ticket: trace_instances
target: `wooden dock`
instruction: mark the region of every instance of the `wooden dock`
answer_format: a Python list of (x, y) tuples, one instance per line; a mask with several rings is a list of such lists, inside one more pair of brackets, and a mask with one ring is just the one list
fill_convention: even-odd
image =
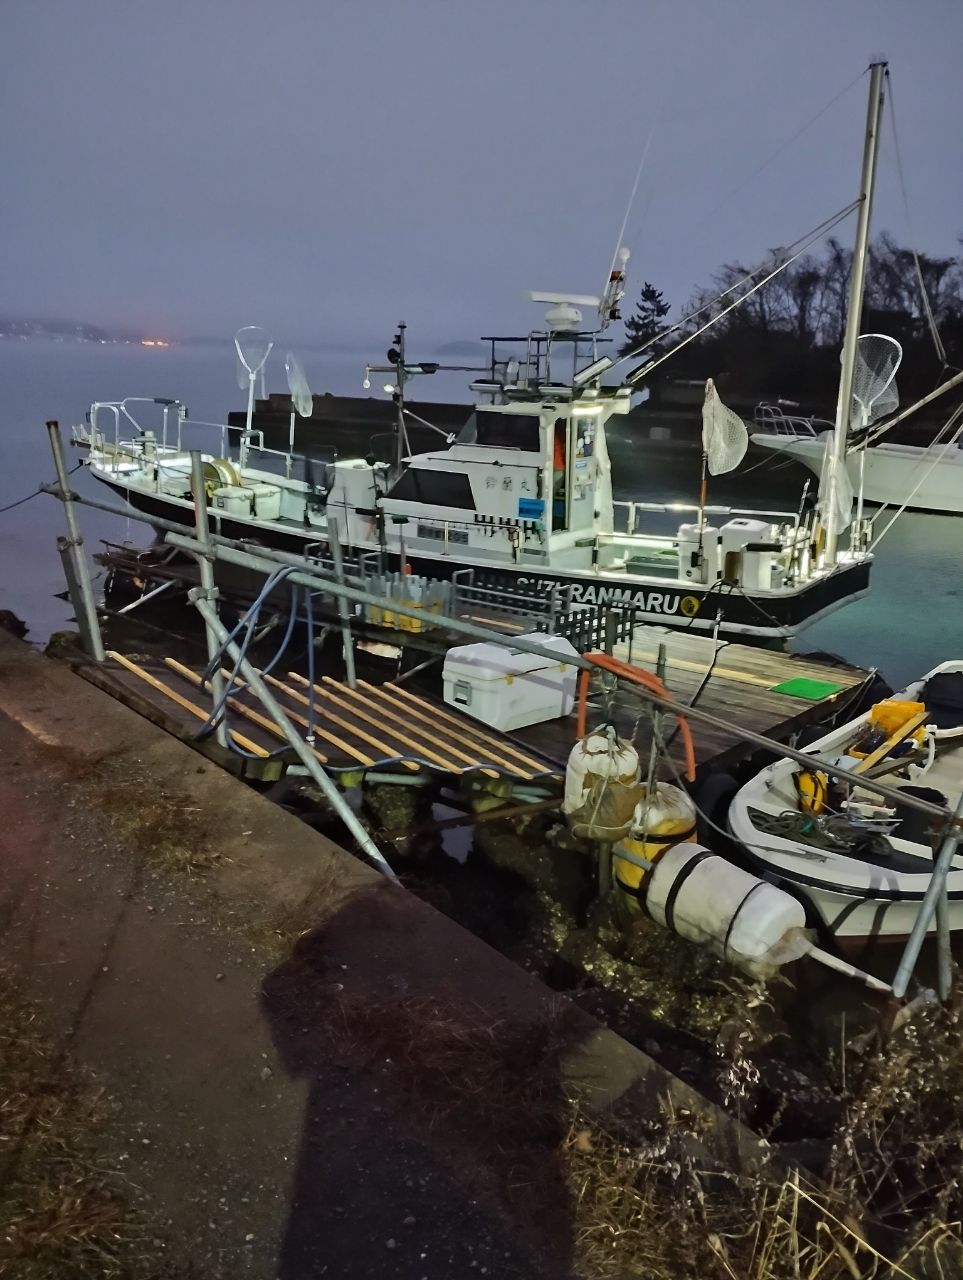
[[(505, 780), (561, 791), (566, 761), (576, 738), (576, 714), (506, 734), (490, 729), (441, 701), (425, 688), (359, 680), (356, 689), (323, 674), (312, 687), (304, 675), (292, 671), (265, 677), (293, 726), (306, 735), (313, 724), (313, 749), (319, 762), (334, 775), (358, 775), (380, 770), (399, 774)], [(665, 646), (665, 683), (672, 698), (685, 706), (692, 705), (732, 725), (788, 743), (801, 731), (845, 715), (872, 677), (866, 671), (661, 628), (636, 627), (628, 642), (614, 646), (613, 656), (654, 672), (661, 646)], [(104, 668), (88, 668), (92, 678), (184, 740), (196, 743), (211, 711), (211, 695), (198, 670), (171, 658), (133, 657), (112, 651)], [(250, 760), (249, 773), (274, 762), (286, 745), (283, 732), (240, 681), (229, 699), (229, 723), (236, 759)], [(613, 688), (601, 673), (593, 678), (589, 701), (589, 727), (608, 719), (647, 756), (652, 737), (651, 705), (623, 682)], [(733, 769), (751, 753), (741, 738), (691, 720), (699, 776), (714, 769)], [(205, 749), (223, 764), (226, 753), (216, 751), (213, 734), (204, 739)], [(682, 752), (678, 738), (670, 746), (671, 759), (681, 768)], [(672, 715), (664, 717), (662, 735), (671, 739), (675, 725)], [(671, 780), (674, 770), (665, 764), (660, 775)]]
[[(851, 666), (827, 663), (665, 628), (641, 625), (634, 628), (629, 641), (612, 646), (613, 656), (655, 673), (660, 645), (665, 645), (665, 683), (672, 698), (726, 721), (786, 743), (802, 730), (834, 719), (855, 703), (872, 678), (871, 672)], [(589, 704), (588, 727), (610, 718), (624, 737), (633, 737), (641, 754), (647, 753), (652, 741), (650, 707), (633, 689), (621, 683), (607, 696), (601, 674), (593, 678)], [(753, 750), (736, 736), (691, 720), (699, 776), (714, 768), (732, 769)], [(562, 764), (575, 739), (575, 715), (567, 719), (521, 729), (515, 737)], [(670, 752), (679, 770), (684, 762), (678, 739)], [(665, 716), (662, 736), (673, 735), (674, 717)], [(811, 696), (801, 696), (780, 688), (791, 683)], [(671, 769), (661, 775), (671, 780)]]
[[(431, 697), (402, 685), (374, 684), (359, 679), (356, 690), (325, 675), (312, 684), (297, 671), (264, 677), (289, 720), (306, 736), (313, 729), (313, 752), (324, 769), (336, 774), (382, 771), (445, 776), (472, 776), (560, 788), (564, 777), (557, 763), (532, 748), (484, 726)], [(196, 741), (211, 713), (211, 693), (200, 672), (172, 658), (132, 657), (110, 650), (104, 673), (122, 698), (126, 691), (136, 696), (137, 710), (156, 707), (159, 721), (187, 741)], [(263, 761), (286, 747), (285, 734), (241, 680), (228, 700), (230, 730), (234, 746), (242, 753)]]

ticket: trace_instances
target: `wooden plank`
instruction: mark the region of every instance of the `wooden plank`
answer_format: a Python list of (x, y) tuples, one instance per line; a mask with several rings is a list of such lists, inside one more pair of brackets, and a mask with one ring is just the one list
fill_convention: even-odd
[[(458, 753), (450, 738), (468, 747), (475, 753), (469, 757), (473, 764), (477, 764), (480, 756), (493, 759), (504, 767), (516, 771), (516, 765), (502, 759), (500, 752), (501, 744), (487, 737), (482, 733), (473, 733), (467, 725), (454, 721), (450, 724), (433, 714), (436, 705), (416, 696), (417, 707), (399, 700), (392, 694), (396, 692), (392, 685), (376, 686), (362, 680), (358, 684), (367, 691), (379, 711), (408, 724), (413, 718), (427, 725), (430, 731), (447, 750)], [(486, 775), (494, 777), (500, 776), (496, 769), (485, 769)], [(427, 731), (416, 728), (416, 732), (426, 735)]]
[[(315, 734), (340, 750), (348, 757), (366, 766), (375, 765), (375, 761), (335, 735), (320, 727), (315, 727)], [(189, 680), (199, 683), (199, 678), (194, 672), (171, 659), (165, 660)], [(307, 725), (307, 721), (298, 716), (288, 708), (286, 713), (300, 723)], [(238, 678), (235, 682), (236, 687), (244, 691), (248, 688), (247, 683)], [(315, 754), (322, 763), (330, 763), (327, 757), (315, 750)], [(220, 673), (226, 680), (231, 674), (222, 668)], [(340, 724), (336, 717), (328, 717), (333, 719)], [(270, 675), (264, 678), (270, 680)]]
[[(193, 716), (203, 722), (207, 722), (210, 713), (184, 697), (151, 673), (118, 652), (109, 649), (107, 656), (172, 701)], [(261, 758), (266, 757), (271, 753), (259, 744), (231, 729), (231, 739), (244, 749)]]
[[(345, 690), (329, 676), (322, 676), (325, 687), (313, 686), (325, 695), (328, 699), (362, 720), (379, 728), (383, 728), (383, 722), (362, 708), (367, 705), (362, 697), (362, 707), (357, 706), (334, 693), (331, 687), (359, 698), (356, 691)], [(419, 758), (429, 760), (448, 772), (462, 774), (465, 770), (402, 733), (393, 729), (389, 731), (391, 737), (414, 751)], [(288, 672), (289, 676), (301, 680), (294, 672)]]
[[(466, 737), (476, 739), (485, 745), (486, 749), (491, 749), (491, 758), (499, 763), (505, 763), (500, 757), (504, 755), (513, 756), (528, 767), (539, 773), (545, 773), (545, 761), (538, 761), (519, 750), (507, 740), (494, 738), (483, 729), (481, 725), (473, 721), (469, 722), (450, 714), (434, 703), (429, 703), (399, 686), (381, 686), (385, 694), (394, 698), (399, 696), (404, 699), (407, 708), (423, 708), (419, 714), (424, 718), (424, 713), (430, 711), (431, 716), (455, 725)], [(517, 766), (510, 765), (511, 768), (517, 770)]]
[[(750, 647), (726, 643), (719, 646), (719, 652), (726, 652), (726, 658), (714, 668), (713, 675), (737, 683), (769, 688), (794, 675), (809, 675), (826, 678), (827, 668), (823, 665), (759, 651), (766, 656), (761, 662)], [(707, 671), (712, 661), (712, 640), (701, 638), (706, 647), (705, 655), (697, 653), (691, 644), (685, 648), (671, 638), (659, 641), (666, 645), (666, 660), (667, 668), (698, 673)], [(833, 667), (832, 671), (835, 682), (851, 687), (865, 679), (866, 673), (857, 669)], [(632, 663), (650, 663), (654, 669), (657, 660), (657, 649), (641, 649), (632, 644)], [(628, 662), (628, 644), (623, 642), (615, 646), (616, 655)]]
[[(377, 686), (372, 686), (362, 681), (358, 682), (374, 697), (365, 700), (365, 705), (370, 708), (374, 706), (378, 714), (400, 724), (410, 732), (417, 734), (428, 741), (429, 745), (437, 745), (443, 748), (448, 755), (460, 760), (467, 766), (473, 768), (479, 764), (478, 756), (467, 754), (451, 743), (439, 737), (435, 726), (431, 725), (430, 730), (423, 730), (412, 724), (411, 712), (401, 715), (397, 709), (390, 705), (386, 705), (375, 697), (380, 691)], [(499, 776), (496, 770), (486, 768), (482, 771), (488, 776), (495, 778)], [(351, 695), (352, 690), (339, 686), (345, 694)]]
[[(288, 738), (284, 731), (277, 723), (248, 706), (239, 699), (233, 696), (227, 698), (226, 705), (262, 728), (271, 735), (279, 738), (289, 745)], [(170, 657), (165, 657), (164, 662), (183, 677), (198, 686), (206, 689), (209, 687), (197, 673)], [(313, 752), (321, 764), (327, 763), (327, 758), (313, 748)], [(235, 681), (236, 685), (243, 688), (243, 682)], [(226, 676), (230, 673), (222, 672), (220, 673)]]
[[(319, 709), (324, 717), (374, 748), (390, 758), (399, 754), (355, 725), (340, 718), (325, 705)], [(262, 677), (281, 691), (288, 697), (305, 705), (310, 705), (310, 700), (298, 691), (291, 688), (271, 674), (267, 674)], [(368, 765), (379, 763), (336, 738), (339, 746), (348, 753)], [(308, 721), (291, 709), (287, 709), (289, 715), (299, 723), (308, 726)], [(414, 761), (404, 760), (402, 765), (410, 771), (419, 772), (419, 766)], [(315, 733), (320, 732), (315, 726)]]
[[(453, 729), (438, 724), (433, 714), (436, 710), (436, 706), (412, 695), (417, 704), (394, 702), (407, 715), (425, 722), (437, 730), (450, 734), (458, 732), (463, 742), (471, 745), (478, 755), (490, 760), (517, 776), (529, 777), (528, 773), (523, 775), (517, 764), (506, 758), (509, 753), (527, 761), (531, 758), (516, 750), (508, 743), (499, 743), (452, 718)], [(390, 701), (406, 691), (393, 686), (373, 686), (361, 680), (359, 683), (376, 695), (380, 695)], [(549, 772), (544, 766), (550, 761), (532, 762), (532, 767), (537, 768), (537, 776), (543, 776)], [(493, 776), (499, 776), (496, 770), (485, 770)]]
[(923, 710), (913, 715), (899, 727), (877, 748), (853, 767), (853, 774), (862, 774), (889, 754), (893, 747), (897, 745), (925, 722), (929, 713), (925, 707)]

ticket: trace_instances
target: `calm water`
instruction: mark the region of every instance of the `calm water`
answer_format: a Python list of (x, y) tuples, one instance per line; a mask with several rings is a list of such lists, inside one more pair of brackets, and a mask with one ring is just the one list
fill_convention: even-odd
[[(78, 344), (0, 342), (1, 427), (6, 461), (0, 472), (0, 507), (30, 492), (53, 472), (43, 422), (56, 417), (64, 428), (82, 419), (89, 402), (133, 396), (172, 396), (186, 401), (193, 417), (222, 422), (230, 409), (243, 407), (245, 397), (237, 385), (231, 346), (156, 349)], [(796, 642), (796, 649), (828, 649), (860, 664), (876, 665), (893, 685), (900, 684), (948, 657), (963, 656), (963, 519), (912, 514), (902, 516), (880, 547), (869, 596), (806, 631)], [(62, 512), (54, 499), (41, 495), (15, 510), (0, 515), (0, 608), (12, 609), (27, 621), (32, 639), (40, 641), (71, 618), (69, 607), (54, 597), (64, 587), (54, 539), (62, 530)], [(686, 450), (645, 449), (644, 443), (630, 441), (616, 420), (610, 431), (616, 496), (693, 501), (698, 487), (698, 458)], [(710, 502), (794, 507), (806, 473), (791, 465), (777, 470), (768, 464), (746, 476), (722, 477), (712, 482)], [(363, 360), (381, 352), (378, 343), (369, 352), (303, 352), (303, 361), (314, 390), (359, 395)], [(149, 542), (146, 527), (85, 509), (80, 516), (88, 549), (96, 550), (100, 538)], [(423, 386), (427, 397), (461, 399), (466, 393), (454, 375)], [(283, 390), (283, 364), (276, 352), (269, 363), (268, 389)], [(73, 478), (77, 491), (106, 496), (83, 470)]]

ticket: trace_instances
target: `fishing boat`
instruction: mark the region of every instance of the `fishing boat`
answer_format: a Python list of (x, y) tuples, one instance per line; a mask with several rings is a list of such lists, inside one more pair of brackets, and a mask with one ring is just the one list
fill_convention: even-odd
[[(909, 935), (932, 875), (939, 833), (928, 827), (925, 814), (883, 801), (869, 790), (833, 785), (819, 763), (835, 764), (954, 810), (963, 791), (963, 660), (942, 663), (903, 691), (819, 739), (804, 750), (814, 758), (810, 769), (786, 757), (766, 767), (739, 790), (731, 804), (727, 823), (733, 836), (760, 874), (809, 903), (815, 923), (838, 941), (855, 944), (874, 939), (897, 939)], [(954, 856), (947, 882), (951, 929), (963, 929), (963, 855)]]
[[(383, 365), (369, 365), (364, 374), (388, 373), (386, 389), (397, 406), (396, 452), (391, 463), (368, 457), (298, 459), (294, 453), (295, 412), (310, 416), (312, 400), (299, 366), (288, 358), (292, 409), (288, 451), (267, 448), (253, 425), (254, 386), (272, 346), (266, 334), (253, 327), (239, 332), (236, 349), (250, 381), (245, 426), (197, 436), (180, 401), (150, 401), (161, 421), (148, 429), (138, 401), (96, 403), (74, 437), (94, 475), (137, 510), (186, 524), (193, 522), (190, 447), (207, 438), (202, 461), (213, 533), (316, 559), (337, 538), (349, 571), (402, 572), (427, 583), (456, 579), (512, 598), (560, 598), (566, 608), (607, 606), (636, 622), (768, 640), (787, 638), (867, 592), (872, 559), (858, 522), (850, 531), (837, 494), (839, 467), (830, 468), (821, 510), (777, 510), (712, 506), (707, 500), (707, 475), (736, 467), (749, 443), (745, 425), (722, 405), (709, 382), (703, 414), (703, 472), (698, 500), (691, 504), (614, 501), (605, 429), (612, 417), (626, 414), (656, 360), (635, 349), (615, 359), (604, 353), (605, 329), (618, 317), (629, 250), (619, 249), (600, 297), (557, 293), (530, 293), (531, 301), (549, 305), (543, 324), (523, 337), (490, 337), (491, 363), (471, 385), (476, 404), (457, 435), (440, 434), (437, 448), (412, 455), (407, 446), (406, 383), (439, 367), (408, 359), (402, 324)], [(840, 403), (849, 406), (852, 392), (885, 64), (873, 65), (858, 212), (857, 243), (841, 372)], [(597, 323), (582, 322), (586, 306), (597, 311)], [(845, 438), (846, 414), (834, 433)]]

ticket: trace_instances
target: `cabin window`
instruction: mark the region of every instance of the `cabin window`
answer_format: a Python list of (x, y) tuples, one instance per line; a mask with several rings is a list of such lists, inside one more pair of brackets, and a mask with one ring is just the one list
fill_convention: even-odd
[(537, 417), (500, 413), (488, 410), (477, 410), (470, 418), (457, 437), (457, 444), (474, 444), (491, 447), (519, 449), (528, 452), (538, 452), (540, 448), (539, 421)]
[(468, 477), (461, 473), (434, 470), (412, 467), (405, 471), (387, 495), (388, 498), (402, 501), (423, 503), (433, 506), (476, 510)]

